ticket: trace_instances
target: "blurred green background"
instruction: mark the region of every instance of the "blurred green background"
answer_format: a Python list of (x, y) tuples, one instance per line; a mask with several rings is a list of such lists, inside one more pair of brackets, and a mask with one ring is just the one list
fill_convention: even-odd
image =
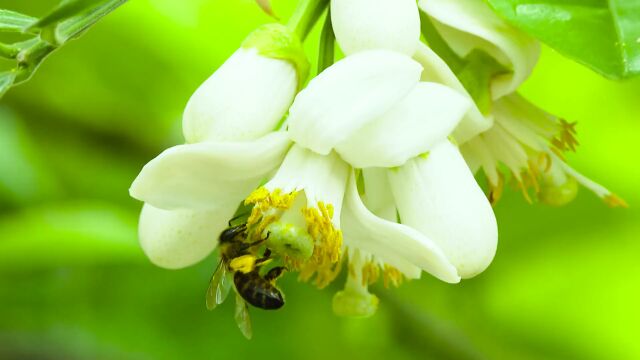
[[(252, 311), (255, 339), (246, 342), (234, 324), (232, 300), (213, 312), (205, 311), (204, 293), (216, 260), (214, 255), (195, 267), (174, 272), (152, 266), (137, 247), (136, 222), (141, 204), (129, 197), (127, 189), (141, 167), (165, 147), (181, 142), (180, 115), (191, 93), (237, 48), (244, 36), (259, 24), (270, 21), (251, 0), (134, 0), (113, 13), (78, 40), (68, 44), (48, 58), (31, 81), (10, 91), (0, 103), (0, 359), (118, 359), (239, 358), (500, 359), (640, 359), (640, 235), (638, 143), (640, 132), (640, 79), (619, 83), (607, 81), (545, 48), (537, 70), (521, 90), (525, 96), (549, 111), (579, 124), (580, 151), (569, 156), (573, 166), (608, 186), (632, 204), (630, 209), (610, 209), (584, 189), (573, 204), (559, 209), (526, 204), (519, 194), (510, 191), (496, 208), (501, 236), (497, 257), (486, 273), (455, 286), (441, 283), (428, 276), (395, 289), (373, 288), (382, 300), (378, 315), (368, 320), (347, 320), (332, 315), (330, 298), (341, 282), (321, 292), (288, 276), (282, 283), (289, 303), (279, 312)], [(54, 0), (0, 0), (0, 6), (40, 17), (58, 3)], [(275, 12), (286, 19), (294, 0), (274, 0)], [(317, 29), (308, 45), (312, 55)]]

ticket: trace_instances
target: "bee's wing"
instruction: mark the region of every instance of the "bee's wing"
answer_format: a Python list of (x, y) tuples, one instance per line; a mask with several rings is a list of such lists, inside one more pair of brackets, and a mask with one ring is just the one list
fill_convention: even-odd
[(221, 260), (216, 269), (210, 281), (210, 283), (206, 293), (206, 306), (208, 310), (213, 310), (226, 299), (227, 296), (231, 287), (232, 279), (231, 274), (229, 273)]
[(235, 319), (238, 326), (243, 335), (248, 339), (252, 339), (252, 327), (247, 304), (243, 298), (236, 292), (236, 302)]

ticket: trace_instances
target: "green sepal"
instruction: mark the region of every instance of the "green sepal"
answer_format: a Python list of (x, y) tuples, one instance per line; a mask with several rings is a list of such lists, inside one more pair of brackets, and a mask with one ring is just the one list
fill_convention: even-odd
[(491, 81), (495, 76), (511, 73), (512, 71), (498, 62), (495, 58), (483, 51), (478, 49), (473, 50), (463, 58), (454, 52), (437, 30), (428, 15), (420, 10), (421, 24), (421, 32), (429, 46), (449, 67), (459, 80), (472, 98), (481, 112), (485, 115), (490, 113), (492, 100), (491, 91)]
[(486, 115), (490, 113), (492, 100), (491, 91), (491, 82), (493, 78), (499, 75), (511, 73), (511, 71), (485, 52), (481, 50), (475, 49), (464, 58), (464, 63), (460, 69), (455, 74), (471, 96), (482, 113)]
[(304, 52), (302, 43), (297, 35), (290, 29), (284, 25), (272, 23), (264, 25), (253, 31), (245, 40), (242, 45), (242, 48), (256, 48), (260, 55), (270, 58), (284, 60), (290, 62), (296, 70), (298, 78), (298, 88), (301, 88), (309, 74), (310, 64)]

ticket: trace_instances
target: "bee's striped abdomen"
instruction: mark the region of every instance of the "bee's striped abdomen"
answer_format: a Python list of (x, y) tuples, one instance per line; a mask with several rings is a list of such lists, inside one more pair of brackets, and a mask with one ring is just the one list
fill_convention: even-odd
[(281, 292), (271, 283), (260, 276), (257, 271), (246, 273), (236, 272), (234, 276), (234, 283), (238, 292), (244, 300), (253, 306), (267, 310), (273, 310), (278, 309), (284, 305), (284, 300)]

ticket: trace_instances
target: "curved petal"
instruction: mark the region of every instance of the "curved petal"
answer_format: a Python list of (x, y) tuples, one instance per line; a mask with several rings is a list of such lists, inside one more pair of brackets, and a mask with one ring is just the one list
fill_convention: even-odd
[(307, 200), (306, 207), (316, 207), (318, 202), (332, 205), (334, 210), (333, 222), (336, 227), (340, 228), (340, 214), (349, 171), (348, 165), (333, 152), (327, 155), (319, 155), (294, 143), (277, 172), (269, 182), (264, 187), (270, 191), (278, 189), (285, 193), (296, 191), (304, 191)]
[(419, 270), (422, 269), (445, 282), (456, 283), (460, 280), (455, 267), (450, 263), (445, 254), (435, 242), (411, 227), (382, 219), (371, 213), (363, 204), (358, 193), (355, 178), (352, 174), (345, 199), (345, 207), (342, 217), (342, 229), (346, 245), (349, 247), (361, 249), (372, 254), (386, 263), (395, 267), (409, 277), (419, 277)]
[(453, 265), (458, 269), (458, 273), (463, 279), (477, 275), (487, 267), (494, 257), (497, 245), (497, 226), (495, 217), (489, 202), (475, 180), (457, 148), (448, 141), (444, 141), (433, 149), (427, 158), (418, 158), (397, 169), (389, 170), (389, 178), (401, 218), (401, 222), (418, 230), (439, 245)]
[(200, 261), (210, 254), (217, 245), (219, 233), (227, 226), (227, 221), (234, 213), (237, 203), (232, 203), (214, 210), (204, 211), (178, 210), (164, 210), (145, 204), (140, 215), (139, 226), (139, 237), (141, 246), (144, 252), (153, 263), (161, 267), (172, 269), (187, 267)]
[(402, 54), (384, 50), (373, 50), (358, 53), (347, 57), (328, 68), (311, 81), (306, 89), (300, 92), (293, 103), (288, 120), (288, 130), (292, 139), (297, 143), (322, 155), (328, 154), (334, 146), (350, 136), (367, 122), (375, 119), (387, 111), (408, 93), (418, 82), (422, 68), (417, 62)]
[(338, 43), (345, 54), (349, 55), (363, 50), (380, 49), (392, 50), (411, 56), (415, 52), (420, 36), (420, 22), (418, 9), (414, 0), (331, 0), (331, 18), (333, 27)]
[(188, 143), (195, 143), (208, 140), (223, 141), (236, 141), (256, 139), (275, 129), (285, 114), (295, 95), (297, 87), (297, 77), (295, 69), (288, 61), (269, 58), (259, 55), (257, 49), (239, 49), (210, 77), (194, 93), (187, 104), (183, 118), (183, 132)]
[(422, 74), (421, 81), (426, 82), (437, 82), (456, 90), (471, 101), (471, 106), (466, 114), (454, 131), (453, 136), (460, 145), (464, 143), (490, 128), (493, 124), (493, 116), (484, 117), (467, 91), (462, 84), (444, 61), (427, 46), (421, 42), (413, 58), (420, 63), (425, 69)]
[(375, 215), (383, 219), (395, 222), (397, 218), (397, 211), (394, 198), (390, 188), (385, 168), (367, 168), (361, 170), (361, 175), (363, 179), (365, 193), (362, 196), (362, 201), (366, 208), (370, 210)]
[(514, 73), (498, 76), (492, 82), (492, 98), (497, 99), (516, 90), (521, 83), (529, 76), (539, 57), (540, 47), (538, 42), (508, 24), (497, 15), (484, 1), (472, 0), (420, 0), (419, 5), (429, 16), (436, 20), (434, 25), (455, 51), (464, 56), (474, 49), (478, 48), (488, 53), (504, 65), (512, 69)]
[(219, 204), (234, 200), (237, 204), (257, 186), (265, 175), (280, 164), (290, 144), (284, 132), (275, 132), (254, 141), (217, 143), (207, 142), (175, 146), (165, 151), (146, 165), (135, 180), (130, 189), (131, 196), (160, 208), (168, 209), (185, 208), (194, 210), (215, 208)]
[(461, 120), (471, 105), (471, 101), (457, 92), (441, 84), (421, 82), (403, 99), (394, 107), (378, 119), (367, 124), (343, 142), (336, 146), (336, 151), (355, 168), (378, 167), (393, 167), (402, 165), (408, 160), (428, 151), (436, 144), (448, 137)]

